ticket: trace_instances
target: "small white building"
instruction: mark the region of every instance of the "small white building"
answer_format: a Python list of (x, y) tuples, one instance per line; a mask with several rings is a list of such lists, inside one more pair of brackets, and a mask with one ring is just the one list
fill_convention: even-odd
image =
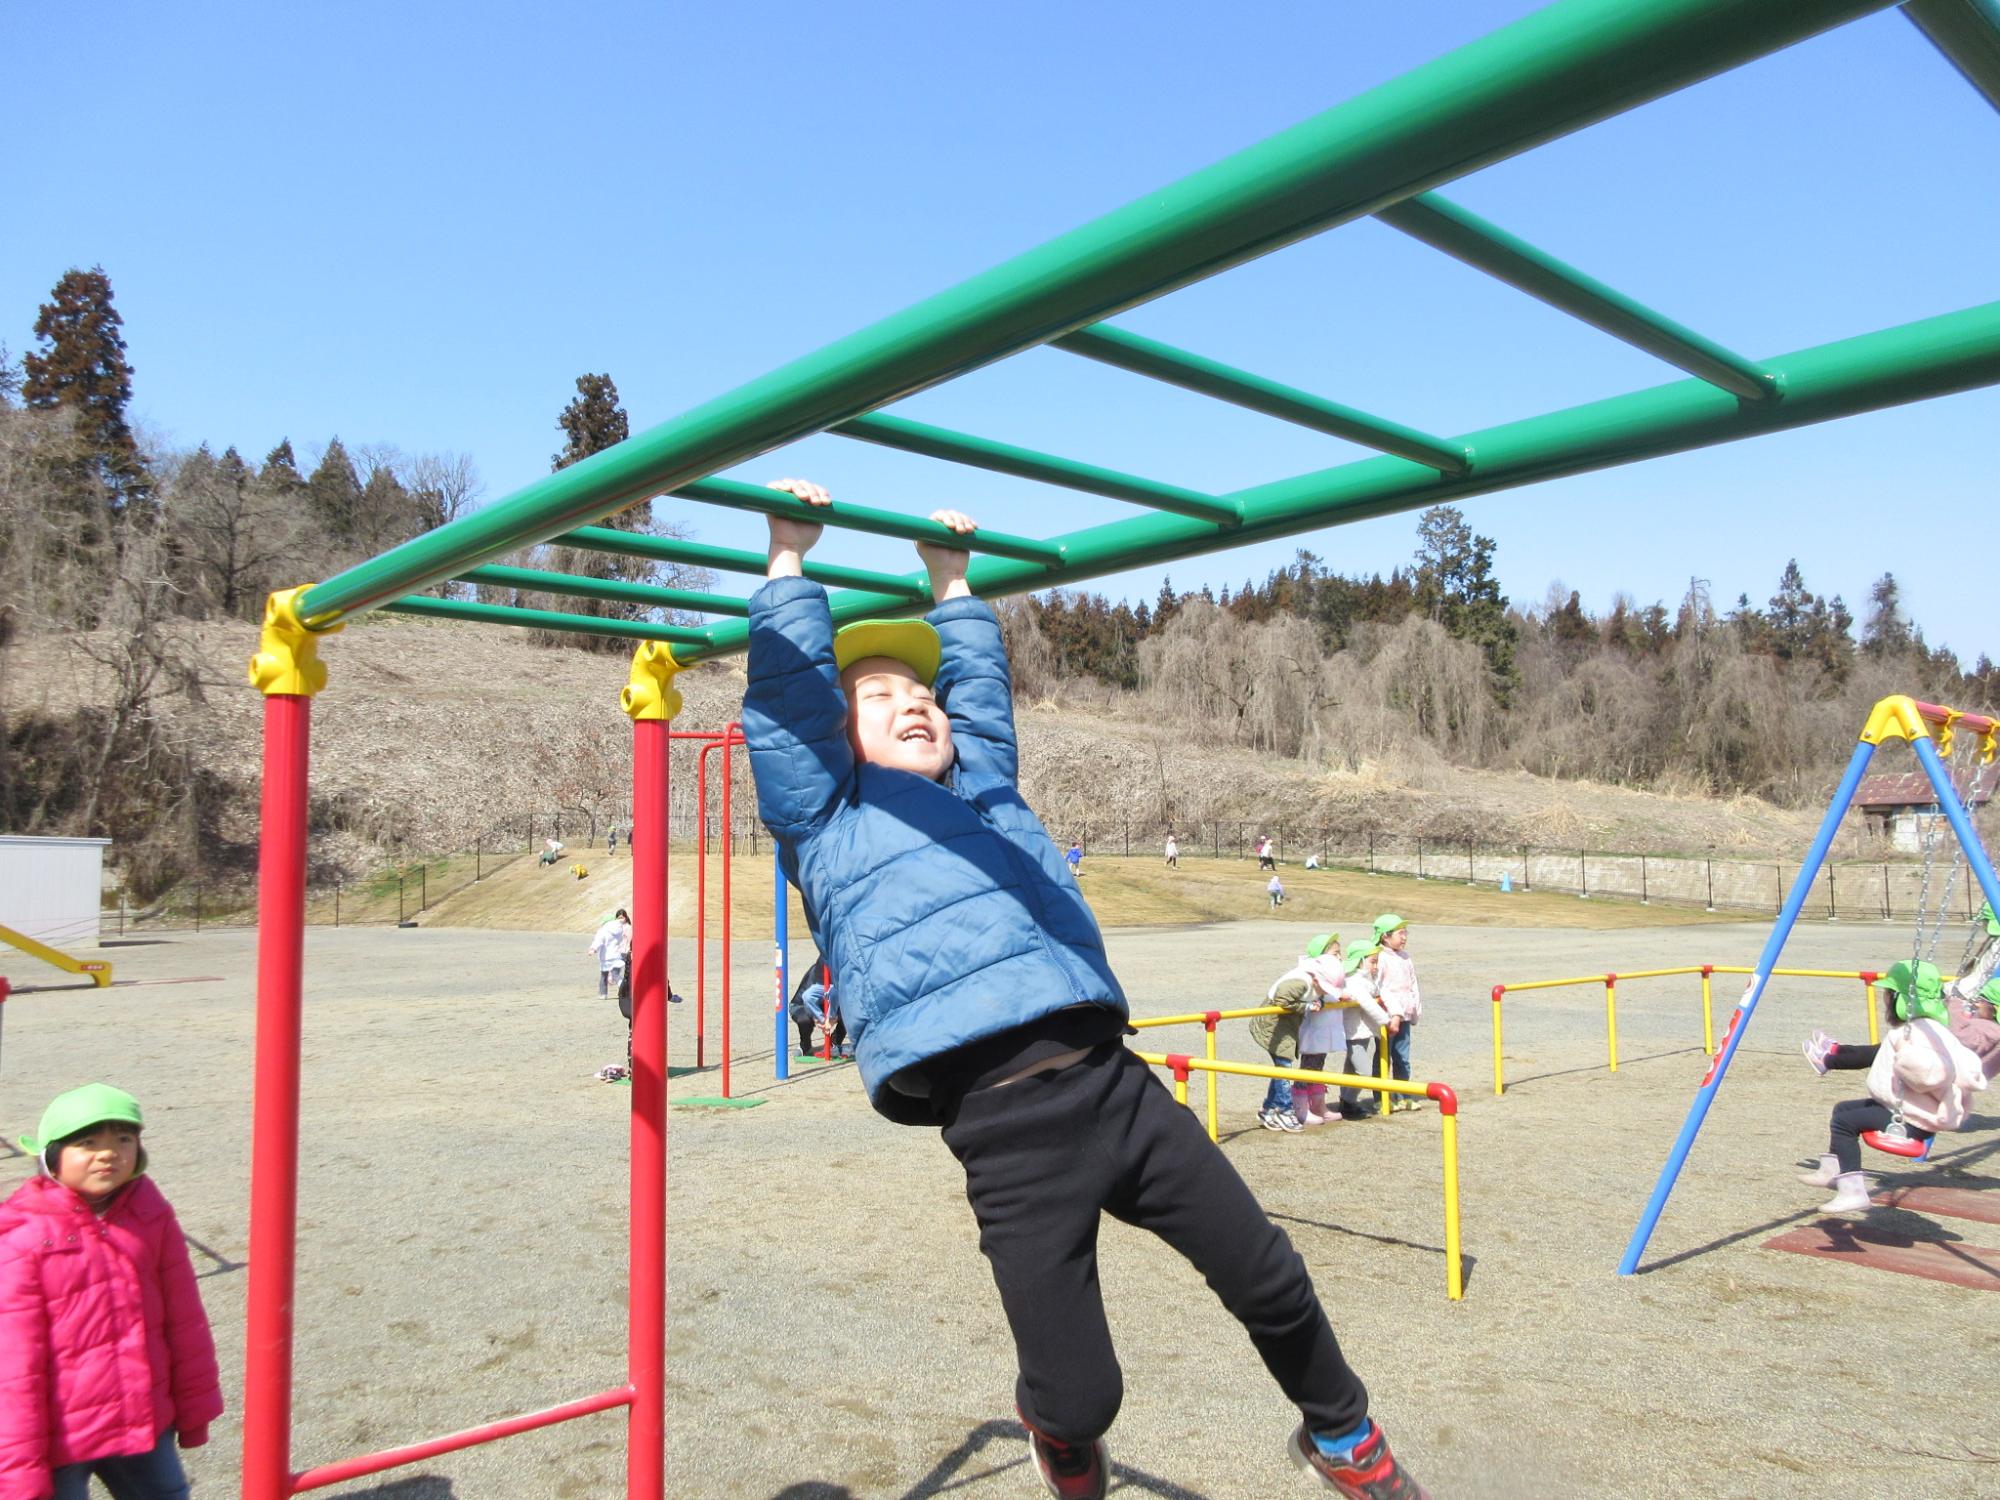
[(98, 838), (68, 838), (0, 835), (0, 924), (64, 951), (97, 947), (100, 935), (103, 849), (112, 841)]

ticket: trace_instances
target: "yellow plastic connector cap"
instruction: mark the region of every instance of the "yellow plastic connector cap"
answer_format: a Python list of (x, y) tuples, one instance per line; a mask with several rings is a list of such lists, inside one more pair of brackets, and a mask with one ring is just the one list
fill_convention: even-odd
[(663, 642), (649, 641), (643, 643), (635, 650), (628, 683), (621, 691), (620, 706), (632, 720), (672, 720), (681, 712), (682, 698), (674, 686), (674, 677), (681, 668), (674, 660), (670, 646)]
[(1901, 739), (1908, 742), (1931, 737), (1931, 731), (1913, 699), (1904, 694), (1881, 699), (1874, 705), (1860, 737), (1862, 743), (1879, 746), (1884, 739)]
[(274, 592), (268, 597), (258, 652), (250, 659), (248, 682), (265, 695), (313, 696), (327, 684), (327, 666), (317, 658), (318, 635), (335, 633), (344, 627), (335, 624), (322, 631), (310, 631), (302, 622), (297, 611), (298, 601), (309, 585)]

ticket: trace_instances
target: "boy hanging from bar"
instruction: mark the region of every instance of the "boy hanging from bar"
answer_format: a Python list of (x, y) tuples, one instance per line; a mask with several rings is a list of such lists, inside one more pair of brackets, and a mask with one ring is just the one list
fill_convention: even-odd
[[(822, 532), (815, 521), (772, 516), (766, 584), (750, 600), (748, 686), (741, 717), (762, 813), (835, 977), (834, 990), (872, 1106), (896, 1122), (936, 1127), (966, 1173), (967, 1194), (1018, 1350), (1017, 1402), (1036, 1474), (1058, 1500), (1096, 1500), (1110, 1487), (1105, 1434), (1123, 1397), (1099, 1285), (1095, 1246), (1102, 1213), (1153, 1231), (1192, 1262), (1243, 1325), (1279, 1386), (1305, 1417), (1287, 1443), (1294, 1462), (1353, 1500), (1424, 1500), (1370, 1417), (1365, 1389), (1345, 1362), (1301, 1259), (1195, 1119), (1123, 1044), (1127, 1008), (1094, 919), (1047, 833), (1019, 794), (1009, 669), (997, 617), (969, 591), (963, 549), (919, 543), (936, 606), (925, 621), (868, 621), (835, 632), (825, 591), (802, 577), (802, 558)], [(817, 509), (832, 503), (821, 486), (787, 479), (773, 485)], [(961, 537), (976, 529), (963, 513), (941, 509), (931, 519)]]

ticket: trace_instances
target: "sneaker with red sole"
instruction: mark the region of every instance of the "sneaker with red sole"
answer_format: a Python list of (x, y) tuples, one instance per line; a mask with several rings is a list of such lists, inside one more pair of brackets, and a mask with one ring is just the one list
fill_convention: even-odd
[(1049, 1495), (1059, 1500), (1103, 1500), (1109, 1489), (1110, 1465), (1107, 1446), (1102, 1438), (1087, 1444), (1067, 1444), (1041, 1433), (1023, 1418), (1022, 1422), (1027, 1431), (1030, 1461)]
[(1287, 1446), (1294, 1463), (1300, 1468), (1316, 1475), (1326, 1487), (1351, 1500), (1430, 1500), (1426, 1491), (1403, 1469), (1390, 1450), (1380, 1425), (1371, 1422), (1369, 1433), (1345, 1460), (1323, 1454), (1303, 1423), (1293, 1434)]

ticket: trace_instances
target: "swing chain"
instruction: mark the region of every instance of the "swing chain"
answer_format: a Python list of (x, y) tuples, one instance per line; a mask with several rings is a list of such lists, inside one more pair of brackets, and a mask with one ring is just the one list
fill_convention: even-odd
[[(1923, 843), (1923, 872), (1911, 962), (1932, 962), (1950, 918), (1950, 903), (1965, 855), (1954, 834), (1953, 858), (1933, 923), (1929, 913), (1929, 899), (1941, 813), (1934, 813), (1927, 820)], [(1948, 783), (1962, 803), (1977, 777), (1978, 755), (1957, 756), (1953, 724), (1963, 715), (1951, 710), (1937, 737)], [(1982, 755), (1987, 748), (1987, 736), (1983, 735), (1972, 744)]]

